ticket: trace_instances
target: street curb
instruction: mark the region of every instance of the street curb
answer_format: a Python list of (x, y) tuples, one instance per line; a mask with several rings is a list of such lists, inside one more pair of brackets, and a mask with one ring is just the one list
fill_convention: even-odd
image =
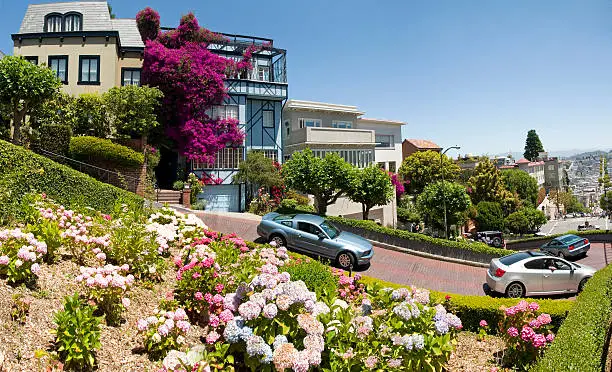
[(483, 268), (488, 268), (489, 264), (482, 263), (478, 262), (465, 260), (454, 258), (436, 255), (424, 252), (413, 250), (407, 248), (399, 247), (376, 241), (367, 239), (369, 242), (378, 247), (403, 253), (407, 253), (412, 255), (441, 261), (445, 261), (464, 265)]

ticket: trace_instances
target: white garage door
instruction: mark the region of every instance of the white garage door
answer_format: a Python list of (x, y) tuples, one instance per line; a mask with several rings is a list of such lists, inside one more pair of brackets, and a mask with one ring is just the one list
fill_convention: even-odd
[(239, 204), (240, 205), (239, 191), (240, 193), (239, 185), (205, 185), (203, 192), (199, 195), (199, 199), (205, 199), (207, 202), (205, 210), (209, 211), (232, 212), (240, 212)]

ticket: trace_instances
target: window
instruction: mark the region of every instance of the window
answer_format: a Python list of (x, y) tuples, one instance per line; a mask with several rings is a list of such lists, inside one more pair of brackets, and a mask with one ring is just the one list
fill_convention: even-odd
[(68, 84), (68, 56), (48, 56), (48, 66), (64, 84)]
[(380, 135), (376, 134), (375, 137), (376, 147), (383, 148), (390, 148), (394, 147), (393, 135)]
[(38, 56), (24, 56), (25, 60), (35, 65), (38, 65)]
[(554, 261), (554, 267), (555, 267), (559, 270), (569, 270), (571, 269), (569, 265), (566, 262), (556, 259)]
[(61, 14), (48, 14), (45, 18), (45, 24), (44, 31), (47, 32), (61, 32), (62, 30), (62, 20), (63, 18)]
[(79, 79), (78, 84), (100, 85), (100, 56), (80, 56), (79, 59), (80, 60), (79, 67)]
[(322, 232), (318, 227), (310, 223), (298, 221), (298, 230), (315, 235), (317, 235)]
[(350, 121), (333, 121), (332, 123), (332, 127), (335, 128), (352, 128), (352, 122)]
[(525, 263), (524, 266), (525, 268), (535, 270), (539, 270), (544, 269), (544, 265), (545, 261), (544, 259), (538, 259), (536, 260), (532, 260)]
[(269, 81), (270, 79), (270, 70), (269, 66), (258, 66), (257, 71), (257, 80), (264, 81)]
[(195, 169), (238, 169), (240, 163), (243, 159), (243, 147), (239, 147), (235, 148), (225, 148), (219, 151), (216, 158), (215, 162), (213, 164), (201, 163), (194, 160), (193, 167)]
[(234, 119), (239, 120), (238, 109), (238, 105), (216, 105), (218, 106), (213, 106), (212, 111), (212, 119)]
[(385, 162), (378, 162), (378, 165), (380, 169), (384, 170), (386, 169), (386, 165)]
[(330, 224), (326, 221), (324, 221), (320, 226), (327, 234), (331, 239), (335, 239), (340, 233), (340, 231), (332, 225)]
[(263, 120), (263, 127), (266, 128), (275, 128), (274, 117), (274, 111), (270, 110), (263, 110), (262, 114)]
[(395, 173), (396, 171), (396, 162), (394, 161), (390, 161), (389, 164), (389, 172)]
[(550, 171), (554, 171), (555, 169), (555, 165), (548, 165), (548, 170)]
[(291, 126), (290, 121), (285, 121), (285, 129), (287, 138), (289, 135), (290, 137), (291, 130)]
[(292, 228), (293, 226), (293, 222), (291, 221), (281, 221), (281, 225), (282, 224), (288, 227)]
[(300, 128), (309, 127), (321, 127), (321, 120), (319, 119), (312, 119), (300, 118), (299, 120), (299, 124)]
[(277, 161), (278, 157), (278, 152), (277, 150), (263, 149), (255, 149), (251, 151), (262, 153), (265, 157), (270, 159), (274, 161)]
[(141, 79), (141, 69), (139, 68), (122, 68), (122, 85), (124, 86), (129, 85), (133, 85), (140, 86), (141, 84), (140, 77)]
[(76, 14), (72, 13), (73, 14), (68, 14), (64, 15), (64, 27), (63, 31), (69, 32), (80, 31), (82, 30), (82, 17), (80, 14)]

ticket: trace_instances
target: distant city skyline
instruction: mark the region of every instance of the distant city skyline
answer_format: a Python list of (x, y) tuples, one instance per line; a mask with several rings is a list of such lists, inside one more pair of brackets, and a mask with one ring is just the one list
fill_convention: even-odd
[[(163, 26), (176, 26), (182, 14), (193, 10), (202, 25), (216, 31), (273, 38), (277, 47), (287, 49), (289, 97), (295, 99), (355, 105), (372, 117), (406, 121), (402, 137), (429, 139), (444, 147), (460, 145), (460, 153), (499, 154), (509, 151), (522, 152), (527, 130), (536, 129), (546, 150), (557, 151), (586, 148), (609, 148), (612, 143), (612, 73), (612, 20), (608, 1), (524, 0), (509, 2), (439, 0), (435, 1), (315, 1), (280, 5), (273, 1), (261, 1), (257, 7), (262, 13), (254, 12), (252, 1), (234, 0), (228, 12), (228, 3), (220, 2), (143, 0), (109, 1), (118, 18), (133, 18), (140, 9), (150, 5), (160, 12)], [(50, 1), (0, 0), (3, 21), (0, 25), (0, 50), (12, 55), (11, 33), (17, 33), (28, 3)]]

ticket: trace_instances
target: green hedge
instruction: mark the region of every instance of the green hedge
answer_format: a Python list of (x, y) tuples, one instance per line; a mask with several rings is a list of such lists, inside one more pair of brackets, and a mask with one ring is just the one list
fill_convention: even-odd
[[(454, 294), (450, 293), (434, 291), (430, 291), (431, 297), (436, 303), (444, 303), (446, 295), (450, 296), (449, 307), (462, 321), (464, 330), (473, 331), (478, 331), (479, 327), (479, 322), (484, 319), (488, 322), (490, 329), (489, 333), (496, 334), (498, 325), (503, 315), (499, 308), (503, 306), (509, 307), (517, 304), (520, 299), (496, 298), (488, 296), (478, 296)], [(540, 313), (544, 312), (551, 315), (553, 321), (554, 331), (559, 328), (575, 301), (562, 299), (558, 300), (544, 299), (526, 299), (530, 302), (537, 302), (540, 306)], [(362, 280), (365, 284), (370, 285), (378, 284), (383, 287), (387, 287), (398, 288), (406, 286), (380, 280), (375, 278), (364, 276)]]
[(413, 233), (403, 230), (384, 227), (379, 225), (372, 221), (356, 220), (337, 217), (327, 217), (330, 221), (349, 226), (369, 230), (397, 237), (408, 240), (427, 242), (435, 245), (444, 246), (451, 248), (466, 250), (493, 255), (501, 257), (507, 255), (515, 253), (515, 251), (491, 247), (483, 243), (462, 241), (454, 241), (436, 238), (431, 237), (423, 234)]
[(36, 192), (45, 193), (50, 197), (68, 207), (81, 206), (85, 205), (108, 213), (112, 211), (115, 203), (119, 200), (135, 204), (143, 204), (143, 199), (134, 194), (101, 182), (68, 167), (57, 163), (47, 158), (4, 141), (0, 140), (0, 220), (9, 217), (15, 212), (25, 195), (30, 192)]
[(612, 314), (612, 265), (597, 272), (587, 284), (584, 290), (578, 297), (575, 305), (568, 315), (551, 347), (546, 351), (544, 357), (530, 370), (535, 372), (564, 371), (598, 372), (603, 370), (606, 339), (610, 318)]
[(309, 290), (314, 291), (319, 296), (331, 293), (335, 293), (337, 288), (338, 280), (333, 274), (329, 266), (318, 261), (308, 258), (304, 258), (299, 263), (283, 267), (281, 271), (287, 271), (290, 275), (292, 280), (303, 280)]
[(144, 165), (144, 154), (135, 151), (125, 146), (116, 144), (109, 140), (90, 136), (72, 137), (70, 144), (70, 153), (72, 158), (90, 163), (95, 163), (95, 161), (108, 161), (122, 166), (133, 167)]
[(39, 146), (44, 150), (60, 155), (66, 156), (69, 152), (72, 134), (72, 130), (69, 125), (53, 124), (45, 124), (40, 127), (40, 137)]

